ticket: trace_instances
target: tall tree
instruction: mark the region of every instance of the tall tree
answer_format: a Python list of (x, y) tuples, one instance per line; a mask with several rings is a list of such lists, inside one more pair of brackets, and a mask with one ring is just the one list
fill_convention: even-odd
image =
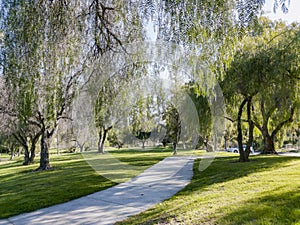
[[(2, 70), (9, 89), (11, 98), (15, 104), (14, 116), (22, 119), (22, 124), (33, 126), (40, 133), (41, 147), (40, 170), (50, 169), (49, 150), (51, 139), (60, 120), (67, 117), (76, 89), (88, 81), (89, 73), (95, 70), (87, 71), (87, 67), (94, 63), (96, 58), (101, 58), (103, 54), (109, 51), (116, 51), (122, 44), (123, 39), (133, 33), (131, 27), (125, 25), (124, 19), (125, 11), (129, 12), (129, 6), (122, 1), (105, 2), (98, 0), (68, 2), (64, 1), (50, 1), (40, 0), (36, 1), (19, 0), (11, 2), (1, 3), (1, 27), (4, 36), (1, 48), (1, 55), (3, 63)], [(126, 18), (130, 21), (135, 15), (133, 10)], [(125, 27), (129, 29), (117, 29), (117, 27)], [(126, 10), (122, 11), (122, 5)]]
[[(65, 117), (72, 100), (75, 88), (80, 78), (84, 59), (80, 58), (80, 37), (75, 35), (79, 27), (75, 19), (76, 13), (75, 7), (77, 3), (69, 4), (63, 1), (46, 2), (42, 1), (32, 2), (20, 0), (21, 1), (8, 2), (2, 5), (2, 14), (1, 27), (4, 33), (4, 43), (2, 47), (3, 71), (7, 86), (9, 87), (9, 94), (14, 103), (14, 113), (18, 120), (18, 130), (23, 130), (28, 134), (28, 127), (34, 127), (35, 131), (32, 140), (32, 149), (37, 141), (40, 137), (41, 150), (40, 165), (38, 170), (45, 170), (50, 168), (49, 155), (50, 140), (54, 133), (58, 123), (61, 118)], [(18, 134), (18, 139), (25, 144), (27, 137), (22, 137)], [(69, 29), (66, 29), (65, 24), (68, 24)]]
[[(275, 137), (282, 128), (292, 122), (299, 102), (298, 80), (293, 76), (299, 74), (299, 66), (297, 63), (299, 59), (299, 28), (295, 27), (287, 27), (281, 23), (272, 23), (262, 18), (260, 30), (258, 33), (254, 32), (252, 37), (246, 38), (247, 44), (244, 45), (244, 49), (237, 53), (224, 81), (223, 90), (227, 98), (239, 103), (239, 108), (237, 117), (239, 144), (241, 149), (242, 139), (242, 133), (241, 128), (243, 109), (247, 104), (247, 118), (243, 120), (249, 123), (249, 138), (247, 148), (249, 148), (253, 139), (253, 127), (255, 126), (260, 130), (264, 140), (264, 153), (276, 153), (274, 143)], [(235, 97), (234, 93), (240, 95)]]

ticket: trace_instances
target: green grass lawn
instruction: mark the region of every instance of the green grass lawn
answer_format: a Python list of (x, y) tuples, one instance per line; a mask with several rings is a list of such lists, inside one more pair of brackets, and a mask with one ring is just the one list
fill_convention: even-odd
[[(184, 189), (175, 196), (145, 212), (120, 223), (123, 224), (265, 224), (300, 224), (300, 158), (277, 156), (252, 156), (250, 163), (237, 163), (237, 155), (228, 153), (217, 153), (218, 156), (206, 170), (199, 172), (198, 168), (200, 159), (195, 161), (194, 168), (194, 176), (192, 182)], [(137, 175), (149, 167), (166, 157), (172, 155), (172, 150), (154, 149), (125, 149), (121, 150), (112, 150), (109, 154), (99, 155), (90, 153), (78, 154), (51, 155), (51, 164), (54, 170), (39, 172), (32, 172), (39, 165), (22, 166), (21, 159), (0, 164), (0, 219), (71, 200), (94, 192), (108, 188), (116, 184), (115, 182), (123, 182)], [(180, 151), (178, 155), (201, 155), (204, 151)]]
[[(107, 154), (101, 155), (93, 154), (93, 162), (97, 165), (104, 165), (107, 167), (101, 167), (102, 171), (98, 172), (88, 164), (92, 158), (86, 160), (84, 155), (77, 153), (64, 154), (59, 156), (55, 154), (51, 154), (50, 159), (53, 170), (38, 172), (33, 172), (38, 166), (38, 157), (35, 164), (28, 166), (23, 166), (21, 157), (15, 161), (10, 161), (0, 165), (0, 218), (4, 218), (64, 202), (98, 191), (108, 188), (116, 184), (114, 181), (101, 176), (101, 172), (106, 173), (122, 174), (119, 181), (124, 181), (137, 175), (147, 168), (158, 162), (167, 156), (171, 156), (171, 151), (157, 150), (148, 151), (126, 150), (112, 151), (110, 155), (118, 161), (125, 163), (129, 169), (114, 165), (110, 160), (107, 160)], [(131, 167), (135, 170), (130, 171)]]
[(226, 225), (239, 224), (300, 224), (300, 158), (276, 156), (257, 156), (251, 157), (251, 162), (245, 163), (237, 163), (237, 156), (217, 157), (210, 167), (200, 173), (198, 169), (200, 158), (194, 165), (194, 176), (192, 181), (187, 187), (171, 198), (140, 214), (120, 223), (121, 224), (205, 224), (209, 225), (214, 224)]

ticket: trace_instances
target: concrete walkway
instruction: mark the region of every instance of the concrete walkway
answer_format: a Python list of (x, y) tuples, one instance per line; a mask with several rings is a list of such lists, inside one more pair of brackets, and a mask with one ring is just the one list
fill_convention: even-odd
[(193, 164), (194, 158), (188, 157), (168, 157), (145, 171), (143, 173), (129, 181), (105, 190), (65, 203), (12, 217), (5, 220), (0, 220), (0, 224), (12, 224), (16, 225), (51, 224), (51, 225), (62, 224), (113, 224), (118, 221), (122, 221), (129, 216), (137, 214), (148, 209), (158, 203), (169, 198), (175, 194), (189, 183), (193, 174)]

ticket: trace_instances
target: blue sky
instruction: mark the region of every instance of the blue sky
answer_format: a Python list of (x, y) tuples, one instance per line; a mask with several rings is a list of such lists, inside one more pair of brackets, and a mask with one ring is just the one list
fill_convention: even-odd
[(283, 13), (279, 7), (276, 13), (273, 12), (273, 8), (274, 0), (266, 0), (266, 4), (265, 4), (263, 9), (265, 12), (264, 16), (266, 16), (271, 19), (274, 20), (278, 20), (280, 19), (289, 23), (296, 21), (300, 23), (300, 0), (290, 0), (290, 5), (288, 6), (289, 10), (290, 11), (286, 14)]

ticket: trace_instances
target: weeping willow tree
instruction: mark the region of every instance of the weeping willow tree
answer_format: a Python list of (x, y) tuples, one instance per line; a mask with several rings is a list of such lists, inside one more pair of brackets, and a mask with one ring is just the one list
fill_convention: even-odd
[[(226, 76), (226, 72), (229, 68), (237, 50), (241, 47), (240, 42), (243, 38), (248, 35), (249, 29), (258, 23), (258, 16), (262, 8), (265, 1), (246, 0), (232, 1), (223, 0), (219, 1), (200, 1), (196, 0), (190, 1), (164, 1), (146, 0), (140, 2), (141, 14), (147, 20), (152, 20), (157, 34), (157, 38), (182, 45), (195, 52), (189, 62), (190, 67), (195, 68), (194, 75), (197, 82), (197, 89), (194, 90), (195, 93), (202, 93), (207, 97), (210, 95), (216, 84)], [(288, 1), (274, 1), (274, 12), (280, 8), (284, 13), (288, 12)], [(203, 64), (207, 69), (206, 73), (200, 73), (198, 65)], [(212, 122), (207, 119), (207, 126)]]
[[(218, 71), (224, 70), (219, 59), (228, 58), (226, 51), (231, 47), (224, 48), (224, 43), (231, 43), (235, 35), (231, 35), (227, 42), (227, 34), (234, 34), (236, 27), (247, 26), (255, 16), (263, 3), (263, 1), (238, 1), (238, 4), (234, 4), (230, 1), (140, 1), (109, 1), (95, 0), (81, 1), (16, 0), (1, 2), (1, 56), (3, 77), (9, 90), (9, 97), (13, 104), (8, 113), (2, 106), (1, 111), (14, 118), (17, 130), (16, 137), (24, 147), (31, 144), (34, 149), (36, 141), (40, 140), (41, 154), (39, 170), (50, 169), (49, 152), (51, 139), (60, 120), (66, 118), (76, 89), (90, 79), (86, 68), (98, 60), (102, 61), (102, 56), (108, 52), (126, 51), (122, 43), (135, 41), (142, 34), (141, 21), (152, 15), (158, 30), (159, 38), (184, 45), (201, 43), (200, 47), (202, 59), (210, 59), (211, 70)], [(247, 18), (239, 23), (235, 21), (236, 16), (234, 12), (237, 7), (240, 18)], [(210, 53), (220, 52), (213, 57), (209, 57)], [(100, 75), (103, 71), (97, 71)]]
[[(75, 5), (68, 4), (63, 1), (19, 1), (9, 2), (2, 4), (2, 17), (1, 26), (4, 33), (4, 42), (2, 47), (3, 73), (6, 83), (9, 88), (9, 92), (10, 98), (14, 104), (12, 111), (17, 120), (18, 131), (16, 137), (24, 147), (29, 137), (34, 136), (30, 139), (32, 148), (31, 153), (31, 157), (35, 155), (34, 150), (36, 142), (40, 139), (40, 166), (37, 170), (45, 170), (50, 169), (49, 154), (50, 142), (60, 119), (64, 118), (72, 100), (75, 87), (79, 80), (83, 66), (83, 62), (81, 57), (80, 36), (76, 35), (79, 27), (74, 18), (76, 14)], [(64, 25), (68, 23), (68, 28)]]
[[(260, 131), (263, 138), (264, 145), (262, 151), (264, 153), (276, 153), (274, 142), (281, 129), (292, 123), (299, 108), (299, 82), (297, 78), (299, 75), (299, 46), (300, 42), (299, 35), (299, 26), (295, 25), (287, 26), (283, 23), (273, 23), (265, 18), (261, 18), (260, 26), (252, 30), (252, 37), (249, 37), (244, 40), (244, 47), (237, 52), (223, 82), (223, 91), (228, 102), (232, 108), (239, 108), (236, 110), (232, 110), (232, 114), (237, 114), (236, 118), (240, 151), (240, 161), (247, 161), (253, 140), (253, 131), (255, 126)], [(242, 126), (243, 123), (247, 123), (248, 131), (247, 148), (245, 154), (242, 148), (243, 137)]]
[[(106, 52), (118, 49), (125, 34), (120, 35), (121, 29), (117, 29), (122, 13), (112, 4), (115, 2), (105, 2), (96, 0), (88, 1), (52, 1), (40, 0), (34, 1), (24, 0), (1, 2), (1, 26), (3, 37), (1, 48), (1, 52), (3, 77), (9, 90), (9, 97), (13, 104), (9, 111), (1, 108), (2, 112), (8, 114), (16, 119), (18, 131), (17, 139), (25, 146), (30, 143), (34, 149), (36, 141), (40, 140), (41, 153), (39, 170), (46, 170), (51, 168), (49, 158), (49, 151), (51, 140), (60, 120), (69, 117), (69, 111), (76, 89), (85, 84), (89, 79), (89, 72), (87, 68), (95, 58), (99, 58)], [(35, 140), (29, 140), (32, 135)], [(115, 4), (120, 7), (122, 3)]]
[(98, 153), (104, 153), (104, 146), (108, 133), (113, 127), (113, 126), (119, 122), (120, 118), (125, 118), (129, 115), (125, 107), (129, 107), (130, 103), (130, 96), (131, 88), (135, 88), (135, 81), (141, 78), (142, 74), (146, 72), (147, 65), (144, 63), (133, 63), (123, 67), (115, 73), (101, 85), (99, 89), (96, 89), (97, 93), (95, 97), (94, 114), (95, 125), (98, 131)]

